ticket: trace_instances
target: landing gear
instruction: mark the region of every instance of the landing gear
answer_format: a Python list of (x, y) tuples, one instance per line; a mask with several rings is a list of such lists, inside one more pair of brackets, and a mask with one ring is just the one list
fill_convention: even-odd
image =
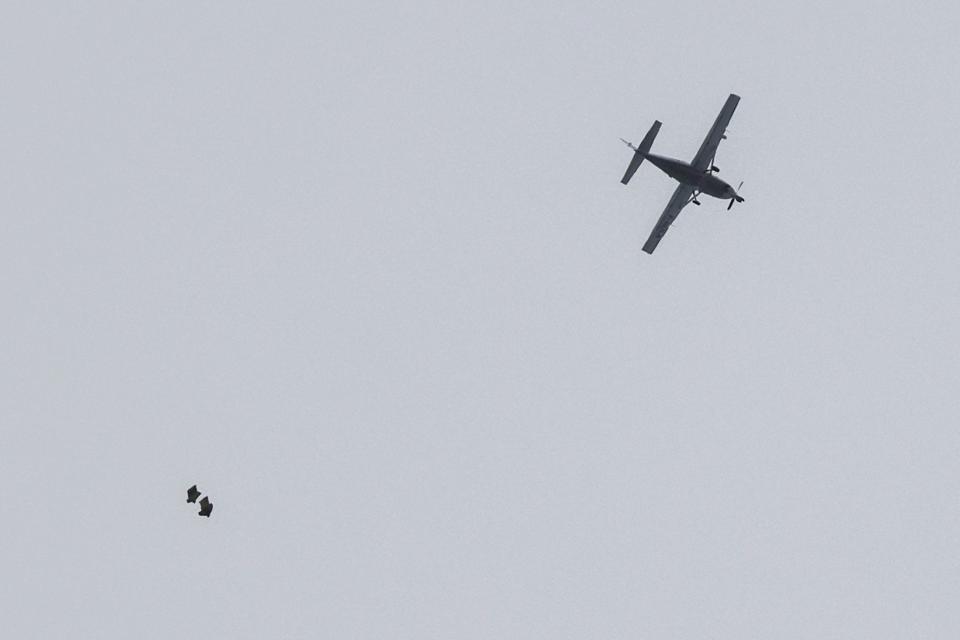
[(692, 199), (691, 201), (693, 204), (698, 206), (702, 203), (695, 199)]

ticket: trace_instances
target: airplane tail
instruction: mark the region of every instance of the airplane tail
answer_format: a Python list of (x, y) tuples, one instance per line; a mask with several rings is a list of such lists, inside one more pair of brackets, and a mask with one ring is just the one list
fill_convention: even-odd
[(655, 121), (643, 139), (639, 146), (635, 146), (631, 143), (622, 139), (625, 144), (635, 151), (634, 155), (621, 181), (626, 186), (646, 156), (649, 152), (662, 124), (660, 121)]

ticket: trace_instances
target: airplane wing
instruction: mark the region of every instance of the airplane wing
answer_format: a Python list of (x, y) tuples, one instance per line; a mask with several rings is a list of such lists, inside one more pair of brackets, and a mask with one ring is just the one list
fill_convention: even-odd
[(740, 97), (734, 94), (730, 94), (717, 118), (693, 160), (690, 164), (695, 168), (702, 171), (707, 170), (711, 165), (720, 142), (724, 137), (724, 133), (739, 102)]
[(680, 212), (688, 203), (693, 192), (692, 186), (681, 183), (674, 192), (664, 211), (658, 220), (648, 239), (643, 247), (643, 251), (651, 255), (674, 220)]

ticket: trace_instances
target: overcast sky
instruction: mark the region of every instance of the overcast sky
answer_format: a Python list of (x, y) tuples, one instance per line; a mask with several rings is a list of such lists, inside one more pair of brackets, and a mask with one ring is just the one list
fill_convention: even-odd
[[(0, 618), (9, 638), (716, 639), (893, 639), (960, 638), (959, 161), (960, 140), (959, 11), (949, 2), (631, 2), (614, 3), (274, 2), (6, 3), (0, 23), (0, 187), (2, 191), (0, 399)], [(619, 182), (631, 154), (616, 138), (639, 140), (656, 118), (664, 123), (652, 151), (690, 160), (730, 92), (743, 96), (715, 162), (747, 200), (730, 211), (712, 197), (684, 210), (652, 257), (639, 251), (676, 184), (646, 163), (626, 188)], [(216, 505), (209, 521), (184, 500), (194, 482)]]

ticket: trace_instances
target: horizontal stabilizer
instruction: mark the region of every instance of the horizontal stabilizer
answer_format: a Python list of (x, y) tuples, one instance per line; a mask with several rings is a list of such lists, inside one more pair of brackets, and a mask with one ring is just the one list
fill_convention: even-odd
[(632, 177), (646, 156), (649, 152), (662, 124), (659, 120), (655, 122), (647, 133), (638, 147), (634, 147), (631, 143), (627, 143), (635, 152), (621, 181), (622, 184), (626, 185)]

